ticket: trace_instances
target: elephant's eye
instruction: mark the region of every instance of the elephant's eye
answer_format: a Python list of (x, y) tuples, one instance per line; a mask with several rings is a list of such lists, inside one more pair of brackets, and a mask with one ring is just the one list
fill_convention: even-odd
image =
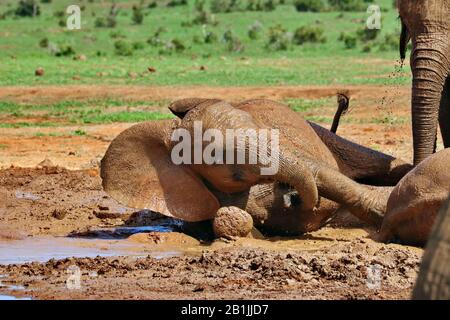
[(301, 199), (299, 195), (296, 191), (293, 191), (288, 193), (283, 196), (284, 204), (284, 205), (286, 208), (298, 206), (301, 204)]

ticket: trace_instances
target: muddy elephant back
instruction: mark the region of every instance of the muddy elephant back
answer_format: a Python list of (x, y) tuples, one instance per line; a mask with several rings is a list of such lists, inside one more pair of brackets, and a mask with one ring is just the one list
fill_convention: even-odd
[(427, 245), (422, 261), (421, 267), (413, 293), (413, 299), (429, 299), (450, 300), (450, 197), (441, 209)]
[(235, 107), (247, 112), (255, 119), (268, 127), (278, 129), (280, 133), (280, 143), (283, 147), (287, 151), (295, 155), (307, 156), (318, 161), (320, 161), (334, 168), (338, 168), (337, 162), (330, 151), (311, 127), (300, 115), (287, 106), (281, 103), (269, 100), (261, 99), (253, 99), (237, 104)]
[(422, 246), (426, 243), (436, 219), (439, 210), (450, 194), (450, 170), (447, 169), (450, 162), (450, 149), (446, 149), (435, 154), (425, 160), (402, 179), (393, 190), (388, 201), (386, 214), (384, 218), (380, 233), (380, 240), (385, 241), (390, 241), (395, 239), (403, 243)]

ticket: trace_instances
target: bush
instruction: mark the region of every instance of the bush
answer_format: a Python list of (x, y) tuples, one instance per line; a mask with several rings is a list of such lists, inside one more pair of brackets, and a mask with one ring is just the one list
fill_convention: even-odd
[(357, 45), (357, 39), (356, 35), (349, 33), (341, 33), (341, 34), (338, 40), (344, 42), (345, 48), (348, 49), (352, 49), (356, 47)]
[(114, 28), (117, 24), (117, 20), (116, 18), (118, 14), (118, 10), (116, 5), (114, 4), (113, 4), (110, 9), (110, 13), (105, 17), (107, 18), (101, 17), (96, 18), (95, 23), (95, 27), (99, 28), (103, 27)]
[(51, 0), (41, 0), (41, 3), (46, 4), (50, 3), (53, 1)]
[(134, 5), (132, 8), (133, 11), (132, 20), (134, 24), (138, 24), (139, 25), (143, 23), (144, 16), (142, 12), (142, 8), (139, 6)]
[(203, 0), (196, 0), (194, 4), (195, 11), (195, 15), (192, 21), (188, 22), (183, 22), (182, 25), (186, 27), (188, 27), (194, 25), (203, 25), (207, 24), (216, 25), (217, 23), (214, 18), (210, 13), (205, 10), (205, 1)]
[(336, 11), (364, 11), (366, 10), (368, 6), (367, 2), (373, 2), (370, 0), (328, 0), (330, 7)]
[(48, 48), (49, 44), (49, 42), (48, 38), (44, 38), (39, 41), (39, 46), (42, 48)]
[(162, 41), (160, 37), (161, 34), (166, 31), (165, 28), (161, 27), (159, 27), (154, 33), (146, 42), (152, 46), (160, 46), (162, 43)]
[(216, 34), (215, 33), (211, 31), (207, 31), (204, 36), (204, 42), (207, 43), (212, 43), (217, 42), (218, 38)]
[(280, 50), (287, 50), (290, 48), (292, 40), (292, 34), (288, 32), (280, 25), (272, 26), (269, 30), (268, 36), (268, 40), (266, 44), (266, 48), (277, 51)]
[(322, 28), (318, 27), (302, 26), (297, 29), (294, 34), (293, 38), (293, 42), (298, 45), (301, 45), (305, 43), (324, 43), (326, 42), (326, 38), (324, 35), (324, 31)]
[(379, 50), (381, 51), (398, 50), (399, 46), (399, 38), (398, 34), (395, 33), (385, 34), (384, 38), (379, 45)]
[(117, 40), (114, 44), (115, 49), (115, 53), (120, 56), (131, 56), (133, 53), (133, 49), (130, 43), (124, 40)]
[(133, 42), (132, 46), (134, 50), (141, 50), (145, 48), (145, 44), (144, 43), (139, 41), (134, 41), (136, 42)]
[[(169, 0), (171, 1), (167, 2), (166, 6), (169, 7), (183, 6), (188, 4), (188, 1), (186, 0)], [(154, 2), (155, 4), (156, 7), (156, 2)]]
[(71, 56), (75, 55), (75, 50), (69, 45), (64, 45), (59, 47), (59, 52), (58, 50), (55, 54), (55, 56), (59, 57), (64, 56)]
[(371, 41), (376, 39), (379, 33), (379, 30), (377, 29), (370, 29), (363, 27), (365, 28), (360, 29), (356, 32), (356, 36), (357, 36), (359, 40), (364, 42)]
[(164, 48), (159, 51), (160, 54), (171, 54), (174, 52), (181, 52), (185, 50), (186, 48), (184, 44), (181, 40), (175, 38), (171, 40), (166, 42)]
[(244, 51), (244, 46), (241, 42), (239, 38), (235, 36), (231, 30), (227, 30), (223, 35), (223, 41), (225, 42), (226, 46), (226, 50), (230, 52), (240, 52)]
[(246, 8), (246, 10), (253, 11), (271, 11), (275, 10), (277, 6), (280, 3), (276, 0), (248, 0)]
[(61, 18), (65, 16), (65, 12), (61, 10), (57, 10), (59, 11), (55, 11), (53, 14), (54, 17)]
[(326, 9), (326, 4), (324, 0), (294, 0), (294, 5), (299, 12), (318, 12), (325, 11)]
[(34, 0), (20, 0), (18, 6), (15, 11), (15, 15), (17, 16), (26, 17), (32, 17), (39, 16), (40, 14), (40, 8), (36, 1)]
[(241, 8), (239, 0), (211, 0), (210, 8), (211, 12), (216, 13), (227, 13), (241, 10)]
[(256, 21), (251, 25), (249, 26), (248, 31), (248, 35), (250, 39), (254, 40), (258, 39), (261, 33), (263, 25), (258, 21)]

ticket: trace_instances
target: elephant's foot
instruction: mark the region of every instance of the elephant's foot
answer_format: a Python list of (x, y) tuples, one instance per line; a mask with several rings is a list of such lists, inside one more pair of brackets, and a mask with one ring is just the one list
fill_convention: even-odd
[(253, 220), (250, 214), (243, 210), (237, 207), (231, 206), (227, 207), (223, 207), (218, 210), (214, 218), (213, 223), (213, 227), (214, 233), (217, 238), (224, 238), (232, 240), (238, 237), (246, 237), (251, 235), (253, 227)]
[(387, 187), (372, 187), (360, 184), (352, 180), (339, 172), (329, 168), (322, 167), (317, 170), (316, 177), (318, 188), (321, 195), (342, 205), (361, 220), (377, 227), (381, 225), (386, 208), (391, 188)]
[(347, 207), (349, 211), (360, 219), (364, 221), (369, 223), (374, 226), (379, 227), (381, 226), (384, 216), (386, 212), (387, 204), (389, 197), (393, 187), (378, 187), (364, 186), (368, 189), (360, 195), (360, 199), (351, 207)]

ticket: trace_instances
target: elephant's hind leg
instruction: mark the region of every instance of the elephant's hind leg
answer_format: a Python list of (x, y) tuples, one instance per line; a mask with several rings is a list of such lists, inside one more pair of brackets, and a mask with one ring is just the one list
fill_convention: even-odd
[(445, 149), (450, 147), (450, 74), (447, 78), (442, 95), (441, 100), (439, 116), (439, 122), (442, 136)]

